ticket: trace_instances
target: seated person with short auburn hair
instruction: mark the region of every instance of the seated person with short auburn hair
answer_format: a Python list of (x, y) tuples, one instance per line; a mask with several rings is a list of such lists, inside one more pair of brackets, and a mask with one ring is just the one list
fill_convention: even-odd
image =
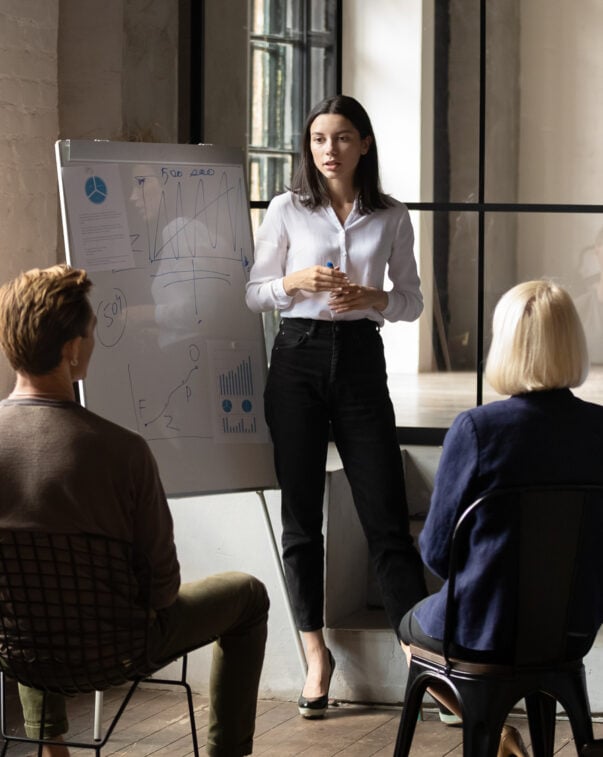
[[(100, 534), (128, 542), (152, 567), (150, 598), (155, 617), (150, 630), (150, 654), (159, 663), (216, 638), (213, 650), (207, 752), (214, 757), (236, 757), (252, 753), (258, 687), (265, 649), (269, 601), (264, 585), (251, 575), (235, 572), (223, 573), (182, 585), (173, 534), (172, 518), (153, 456), (144, 438), (89, 411), (76, 402), (72, 383), (85, 377), (94, 346), (95, 317), (87, 296), (92, 284), (85, 271), (59, 265), (43, 270), (35, 269), (22, 274), (0, 288), (0, 345), (17, 375), (15, 389), (0, 404), (0, 477), (2, 484), (0, 527), (57, 533), (68, 532)], [(19, 690), (28, 735), (35, 738), (39, 735), (42, 692), (20, 685)], [(64, 697), (52, 694), (48, 696), (45, 738), (59, 739), (68, 729)], [(65, 746), (44, 745), (44, 757), (63, 757), (69, 753)]]

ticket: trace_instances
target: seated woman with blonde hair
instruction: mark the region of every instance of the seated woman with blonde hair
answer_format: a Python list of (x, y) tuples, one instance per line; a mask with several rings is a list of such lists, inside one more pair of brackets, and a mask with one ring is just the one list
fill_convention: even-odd
[[(493, 316), (493, 337), (484, 375), (495, 391), (510, 397), (462, 412), (455, 420), (446, 436), (427, 519), (419, 540), (422, 557), (429, 569), (445, 581), (441, 590), (416, 604), (402, 619), (398, 636), (409, 661), (411, 644), (437, 652), (442, 652), (450, 545), (454, 528), (464, 510), (487, 491), (511, 486), (574, 483), (603, 484), (603, 407), (576, 398), (569, 388), (581, 385), (587, 376), (589, 363), (584, 331), (571, 298), (565, 290), (549, 281), (530, 281), (515, 286), (500, 299)], [(459, 584), (468, 588), (461, 597), (454, 642), (465, 660), (505, 662), (509, 620), (500, 609), (509, 605), (504, 598), (514, 591), (512, 584), (497, 575), (495, 586), (490, 568), (506, 539), (490, 534), (491, 542), (480, 541), (469, 554), (459, 576)], [(498, 752), (499, 757), (528, 755), (518, 731), (505, 724)], [(590, 649), (603, 616), (593, 626), (590, 638), (577, 638), (568, 659), (580, 658)], [(461, 718), (458, 703), (447, 688), (429, 691), (446, 707)]]

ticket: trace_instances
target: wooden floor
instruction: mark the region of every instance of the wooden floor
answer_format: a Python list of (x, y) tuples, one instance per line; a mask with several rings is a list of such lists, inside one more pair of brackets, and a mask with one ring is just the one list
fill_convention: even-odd
[[(330, 708), (325, 719), (318, 721), (307, 721), (298, 717), (295, 702), (260, 700), (258, 708), (254, 754), (266, 757), (286, 757), (297, 755), (308, 757), (391, 757), (400, 715), (400, 708), (357, 705), (341, 703)], [(130, 703), (110, 741), (103, 751), (103, 757), (145, 757), (150, 754), (159, 757), (185, 757), (192, 754), (185, 698), (182, 689), (143, 684)], [(462, 729), (443, 725), (435, 713), (426, 711), (423, 721), (418, 723), (411, 753), (413, 757), (462, 756)], [(69, 701), (70, 733), (80, 739), (89, 739), (91, 732), (92, 698), (83, 697)], [(555, 754), (565, 757), (576, 754), (568, 723), (563, 719), (558, 720)], [(204, 747), (207, 729), (207, 699), (195, 697), (197, 728), (201, 755), (205, 753)], [(117, 705), (123, 690), (115, 689), (106, 694), (104, 714), (109, 715)], [(15, 692), (11, 690), (8, 697), (8, 713), (12, 723), (21, 721)], [(33, 748), (20, 744), (9, 747), (8, 755), (19, 757), (34, 754)], [(517, 716), (508, 721), (518, 727), (529, 747), (528, 727), (524, 718)], [(595, 735), (603, 738), (603, 724), (595, 723)], [(92, 755), (91, 750), (72, 750), (72, 755)]]

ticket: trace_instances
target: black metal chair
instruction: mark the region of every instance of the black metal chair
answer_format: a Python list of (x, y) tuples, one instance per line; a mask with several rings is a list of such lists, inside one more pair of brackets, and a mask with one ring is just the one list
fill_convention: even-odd
[(47, 692), (53, 692), (69, 696), (96, 691), (101, 692), (113, 686), (131, 683), (125, 697), (102, 738), (85, 741), (64, 741), (65, 746), (94, 750), (99, 757), (139, 683), (144, 680), (185, 687), (187, 697), (194, 754), (199, 754), (191, 687), (186, 680), (186, 655), (182, 655), (181, 679), (148, 678), (152, 673), (170, 661), (162, 661), (160, 666), (148, 657), (148, 633), (153, 614), (148, 602), (149, 572), (127, 543), (99, 535), (77, 534), (55, 534), (1, 529), (0, 534), (0, 718), (1, 734), (5, 741), (1, 756), (5, 755), (9, 744), (14, 741), (36, 743), (40, 756), (43, 744), (59, 743), (51, 739), (43, 740), (43, 724), (37, 739), (8, 733), (6, 721), (5, 676), (14, 678), (20, 683), (43, 691), (42, 725), (44, 721)]
[[(425, 689), (434, 684), (448, 687), (459, 702), (463, 715), (463, 757), (496, 757), (503, 722), (515, 704), (525, 698), (534, 757), (552, 757), (557, 703), (563, 707), (570, 721), (578, 755), (593, 738), (592, 722), (582, 659), (568, 651), (577, 638), (593, 643), (588, 631), (593, 626), (589, 615), (600, 605), (603, 574), (600, 540), (603, 527), (603, 486), (556, 486), (493, 491), (472, 504), (459, 519), (452, 539), (445, 630), (442, 655), (411, 645), (411, 659), (403, 709), (394, 757), (406, 757), (409, 753)], [(464, 563), (475, 530), (477, 512), (481, 528), (500, 530), (500, 522), (511, 523), (513, 538), (500, 567), (514, 577), (517, 588), (515, 606), (509, 615), (507, 655), (500, 665), (463, 660), (454, 642), (457, 605), (455, 586), (456, 569)]]

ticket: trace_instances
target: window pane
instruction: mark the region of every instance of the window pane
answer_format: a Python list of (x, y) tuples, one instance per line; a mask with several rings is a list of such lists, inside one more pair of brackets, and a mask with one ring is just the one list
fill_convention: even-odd
[(473, 371), (431, 371), (416, 373), (392, 373), (388, 368), (388, 383), (390, 394), (395, 411), (397, 427), (416, 428), (448, 428), (459, 413), (476, 405), (477, 391), (477, 374)]
[(320, 47), (310, 49), (310, 108), (326, 97), (336, 94), (335, 90), (336, 86), (335, 81), (335, 62), (332, 50), (326, 50)]
[[(433, 339), (433, 363), (445, 371), (476, 371), (478, 301), (477, 296), (478, 222), (478, 214), (474, 212), (458, 212), (446, 213), (433, 213), (433, 272), (421, 270), (422, 280), (431, 273), (433, 278), (432, 317)], [(427, 259), (424, 254), (421, 259)]]
[(277, 194), (283, 192), (291, 181), (293, 158), (289, 155), (281, 156), (269, 155), (258, 153), (249, 153), (249, 192), (251, 201), (268, 201)]
[(487, 155), (489, 162), (486, 168), (487, 200), (494, 202), (600, 204), (603, 165), (596, 158), (600, 149), (600, 126), (603, 116), (601, 81), (603, 77), (603, 51), (600, 31), (603, 26), (603, 2), (566, 3), (543, 0), (490, 0), (487, 4)]
[(267, 201), (290, 185), (297, 160), (304, 120), (309, 107), (335, 91), (336, 77), (336, 36), (335, 23), (337, 3), (333, 0), (311, 0), (308, 17), (305, 11), (308, 4), (295, 0), (254, 0), (251, 5), (250, 72), (249, 181), (251, 201)]
[(297, 144), (299, 109), (299, 78), (300, 65), (299, 54), (289, 45), (258, 43), (253, 43), (251, 54), (251, 78), (252, 82), (251, 99), (251, 146), (256, 147), (271, 147), (283, 149), (297, 149)]
[(310, 30), (314, 32), (319, 32), (332, 31), (334, 26), (334, 3), (323, 0), (312, 0), (311, 5), (311, 9)]
[(385, 325), (382, 334), (385, 346), (390, 392), (395, 410), (397, 426), (447, 428), (459, 412), (475, 405), (477, 401), (476, 347), (477, 343), (477, 213), (413, 212), (411, 213), (415, 234), (415, 254), (421, 262), (420, 271), (425, 308), (417, 324), (399, 323)]
[[(418, 361), (405, 366), (403, 357), (412, 351), (415, 338), (412, 324), (386, 324), (382, 331), (386, 352), (390, 391), (394, 405), (397, 425), (401, 427), (448, 427), (459, 412), (476, 404), (480, 377), (476, 362), (478, 330), (478, 214), (474, 212), (414, 212), (412, 214), (416, 237), (416, 255), (422, 263), (421, 275), (425, 309), (420, 321), (420, 345)], [(603, 215), (578, 213), (486, 213), (484, 219), (485, 257), (483, 333), (483, 355), (485, 361), (491, 341), (491, 321), (494, 307), (504, 292), (521, 281), (544, 278), (556, 281), (571, 293), (584, 326), (591, 359), (591, 370), (585, 383), (573, 391), (579, 397), (603, 404)], [(484, 403), (502, 398), (484, 381), (482, 388)]]
[(283, 36), (298, 32), (302, 27), (301, 20), (302, 9), (301, 0), (252, 0), (251, 9), (251, 35), (276, 35)]

